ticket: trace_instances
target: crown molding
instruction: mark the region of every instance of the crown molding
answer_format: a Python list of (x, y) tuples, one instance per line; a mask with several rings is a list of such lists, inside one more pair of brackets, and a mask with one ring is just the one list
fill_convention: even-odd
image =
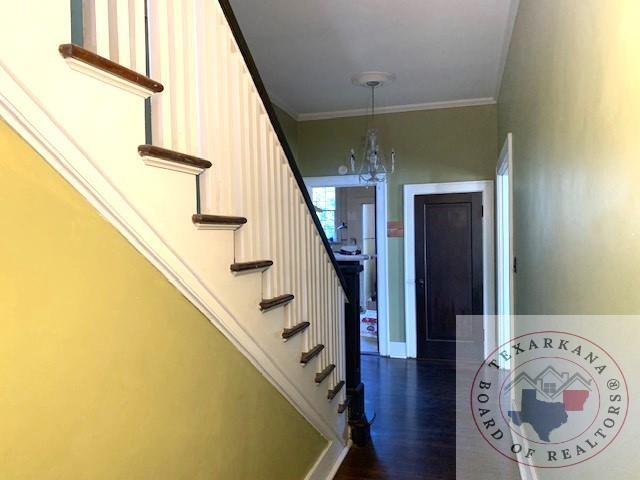
[[(492, 97), (478, 98), (458, 100), (414, 104), (378, 107), (376, 109), (376, 114), (395, 113), (428, 110), (455, 108), (496, 104), (496, 100), (493, 96)], [(363, 116), (369, 113), (369, 109), (363, 108), (361, 109), (299, 114), (295, 117), (297, 121), (308, 121), (338, 118)]]

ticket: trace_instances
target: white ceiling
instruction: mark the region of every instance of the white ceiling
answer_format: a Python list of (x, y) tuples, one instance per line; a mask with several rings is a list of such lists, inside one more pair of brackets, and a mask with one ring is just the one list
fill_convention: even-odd
[(495, 99), (501, 78), (516, 11), (518, 0), (230, 0), (265, 83), (274, 101), (301, 119), (321, 117), (318, 113), (325, 112), (326, 116), (357, 114), (345, 111), (367, 108), (368, 90), (350, 84), (352, 74), (370, 70), (390, 71), (397, 75), (397, 81), (377, 91), (377, 105), (409, 109), (432, 108), (446, 105), (489, 103)]

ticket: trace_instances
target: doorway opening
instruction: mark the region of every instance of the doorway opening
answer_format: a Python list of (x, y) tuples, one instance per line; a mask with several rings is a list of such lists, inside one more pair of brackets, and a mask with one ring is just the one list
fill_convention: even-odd
[(388, 355), (387, 308), (388, 303), (387, 294), (386, 196), (386, 183), (382, 182), (370, 187), (361, 185), (357, 175), (351, 176), (346, 175), (334, 177), (306, 177), (305, 182), (318, 216), (338, 262), (357, 262), (364, 268), (359, 277), (360, 333), (360, 351), (364, 354), (373, 354)]
[(498, 345), (505, 343), (511, 338), (513, 333), (514, 295), (514, 278), (515, 264), (513, 234), (513, 176), (512, 153), (512, 134), (508, 133), (499, 157), (496, 172), (496, 221), (497, 243), (497, 305), (498, 323), (497, 327)]

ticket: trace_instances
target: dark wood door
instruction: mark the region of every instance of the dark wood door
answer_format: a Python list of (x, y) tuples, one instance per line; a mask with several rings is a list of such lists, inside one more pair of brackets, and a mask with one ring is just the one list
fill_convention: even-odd
[(456, 351), (466, 358), (482, 358), (483, 344), (483, 318), (456, 318), (461, 315), (483, 315), (482, 232), (482, 193), (471, 193), (422, 195), (415, 197), (415, 252), (416, 270), (417, 352), (419, 358), (433, 358), (456, 359)]

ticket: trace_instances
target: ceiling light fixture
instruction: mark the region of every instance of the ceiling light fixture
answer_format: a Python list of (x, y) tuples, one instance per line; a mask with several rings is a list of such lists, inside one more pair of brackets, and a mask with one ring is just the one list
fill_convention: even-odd
[(352, 77), (352, 84), (360, 86), (370, 88), (371, 96), (371, 114), (368, 121), (363, 148), (361, 161), (357, 165), (356, 151), (352, 148), (350, 152), (350, 164), (352, 173), (357, 173), (360, 182), (368, 186), (387, 181), (387, 175), (394, 173), (395, 167), (395, 150), (391, 149), (388, 165), (384, 153), (380, 145), (379, 132), (374, 126), (375, 108), (375, 89), (384, 85), (391, 83), (395, 79), (395, 75), (387, 72), (364, 72)]

